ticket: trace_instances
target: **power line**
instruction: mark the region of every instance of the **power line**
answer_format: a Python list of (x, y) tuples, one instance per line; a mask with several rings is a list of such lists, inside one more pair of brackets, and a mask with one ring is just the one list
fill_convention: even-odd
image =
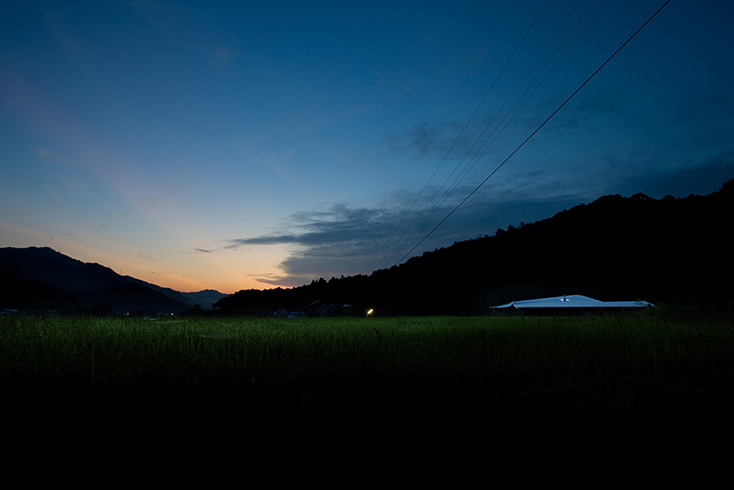
[[(435, 170), (401, 220), (373, 257), (369, 267), (371, 269), (376, 259), (382, 252), (418, 202), (456, 145), (463, 135), (469, 125), (494, 88), (521, 46), (535, 25), (548, 4), (551, 0), (546, 0), (538, 12), (523, 36), (518, 43), (490, 87), (486, 92), (445, 155)], [(445, 183), (444, 183), (428, 202), (431, 203)], [(408, 228), (409, 230), (415, 223), (416, 217)], [(401, 244), (405, 238), (401, 238)], [(426, 204), (424, 211), (428, 205)]]
[(643, 29), (666, 7), (670, 0), (666, 0), (662, 6), (654, 13), (615, 51), (562, 103), (514, 150), (480, 183), (455, 207), (409, 251), (397, 262), (398, 264), (404, 260), (422, 243), (430, 236), (471, 197), (475, 193), (502, 167), (538, 132), (586, 85)]
[[(452, 184), (443, 194), (440, 200), (436, 202), (431, 210), (421, 221), (410, 236), (405, 241), (412, 239), (417, 233), (419, 228), (427, 222), (438, 209), (441, 203), (449, 196), (468, 173), (504, 130), (507, 126), (497, 133), (519, 102), (525, 95), (558, 52), (588, 13), (596, 2), (595, 0), (574, 26), (552, 55), (518, 99), (485, 141), (472, 159), (468, 161), (463, 170), (454, 180)], [(523, 76), (488, 123), (453, 171), (448, 177), (439, 190), (443, 189), (460, 165), (469, 155), (509, 102), (558, 35), (581, 3), (580, 0), (574, 6)], [(507, 121), (507, 125), (515, 116), (517, 112)], [(496, 132), (497, 136), (490, 142), (490, 140)], [(540, 83), (544, 83), (545, 77)]]
[(453, 191), (464, 178), (473, 168), (505, 130), (548, 77), (555, 69), (568, 52), (576, 43), (581, 36), (596, 18), (606, 5), (608, 0), (598, 9), (571, 43), (566, 48), (564, 52), (556, 61), (552, 67), (548, 70), (543, 78), (523, 101), (525, 95), (548, 65), (556, 56), (558, 52), (588, 14), (596, 3), (596, 0), (594, 0), (554, 52), (545, 64), (525, 90), (522, 95), (513, 105), (487, 139), (473, 158), (473, 163), (467, 166), (461, 175), (455, 179), (453, 186), (447, 191), (446, 195)]

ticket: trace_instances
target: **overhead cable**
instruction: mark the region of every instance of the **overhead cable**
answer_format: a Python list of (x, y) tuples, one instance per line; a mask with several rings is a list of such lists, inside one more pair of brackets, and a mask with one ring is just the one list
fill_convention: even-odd
[[(472, 159), (465, 164), (464, 168), (454, 180), (451, 186), (445, 190), (440, 200), (434, 204), (430, 212), (426, 214), (410, 236), (405, 241), (412, 239), (418, 231), (437, 211), (442, 202), (449, 196), (481, 157), (486, 152), (502, 131), (497, 132), (517, 105), (560, 49), (587, 14), (596, 1), (594, 0), (591, 5), (575, 25), (550, 58), (545, 64), (512, 107), (504, 116), (498, 125), (490, 134)], [(555, 32), (508, 96), (460, 161), (441, 187), (437, 193), (443, 189), (459, 167), (467, 158), (509, 102), (558, 35), (567, 23), (582, 1), (578, 1)], [(496, 137), (490, 142), (491, 136), (497, 133)], [(514, 114), (507, 123), (514, 119)]]
[(480, 183), (457, 205), (436, 225), (397, 262), (399, 264), (404, 260), (419, 246), (429, 237), (447, 220), (501, 168), (538, 132), (579, 92), (641, 31), (667, 6), (670, 0), (666, 0), (660, 8), (656, 11), (615, 51), (570, 95), (518, 146)]
[[(456, 145), (463, 135), (469, 125), (473, 120), (479, 110), (495, 87), (501, 77), (523, 43), (535, 25), (548, 4), (550, 0), (546, 0), (538, 12), (523, 36), (518, 43), (493, 82), (469, 118), (437, 167), (401, 220), (374, 256), (369, 268), (372, 268), (376, 258), (379, 256), (416, 205)], [(429, 204), (435, 197), (438, 192), (438, 190), (429, 201)], [(409, 230), (415, 222), (415, 218), (413, 222), (408, 228)]]

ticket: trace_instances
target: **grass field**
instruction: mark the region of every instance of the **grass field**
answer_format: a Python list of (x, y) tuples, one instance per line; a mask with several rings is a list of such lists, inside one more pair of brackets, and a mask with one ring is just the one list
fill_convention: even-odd
[(0, 380), (4, 395), (4, 422), (38, 434), (62, 437), (99, 431), (123, 438), (156, 434), (168, 441), (240, 441), (288, 440), (292, 444), (329, 440), (333, 447), (354, 447), (354, 442), (380, 441), (380, 453), (422, 450), (486, 461), (493, 456), (575, 448), (575, 454), (601, 450), (631, 454), (718, 454), (732, 435), (734, 407), (734, 336), (729, 319), (650, 312), (636, 315), (575, 317), (443, 317), (274, 319), (268, 318), (121, 318), (0, 316)]

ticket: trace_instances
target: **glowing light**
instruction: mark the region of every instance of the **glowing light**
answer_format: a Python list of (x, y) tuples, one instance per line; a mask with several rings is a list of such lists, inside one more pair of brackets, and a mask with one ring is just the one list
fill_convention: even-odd
[(374, 312), (375, 311), (371, 308), (366, 312), (366, 316), (371, 316)]

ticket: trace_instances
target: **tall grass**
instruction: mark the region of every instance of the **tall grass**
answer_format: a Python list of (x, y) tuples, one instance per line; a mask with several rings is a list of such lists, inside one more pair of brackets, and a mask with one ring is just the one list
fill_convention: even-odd
[(312, 423), (353, 418), (404, 427), (444, 426), (492, 432), (545, 427), (595, 434), (646, 433), (661, 447), (730, 429), (734, 397), (734, 337), (729, 320), (711, 319), (684, 320), (654, 314), (565, 318), (495, 317), (313, 318), (293, 320), (266, 318), (143, 319), (121, 318), (1, 316), (0, 321), (0, 382), (5, 393), (24, 398), (41, 396), (44, 401), (103, 397), (116, 403), (152, 405), (163, 399), (175, 400), (173, 406), (205, 411), (209, 416), (224, 413), (274, 420)]

